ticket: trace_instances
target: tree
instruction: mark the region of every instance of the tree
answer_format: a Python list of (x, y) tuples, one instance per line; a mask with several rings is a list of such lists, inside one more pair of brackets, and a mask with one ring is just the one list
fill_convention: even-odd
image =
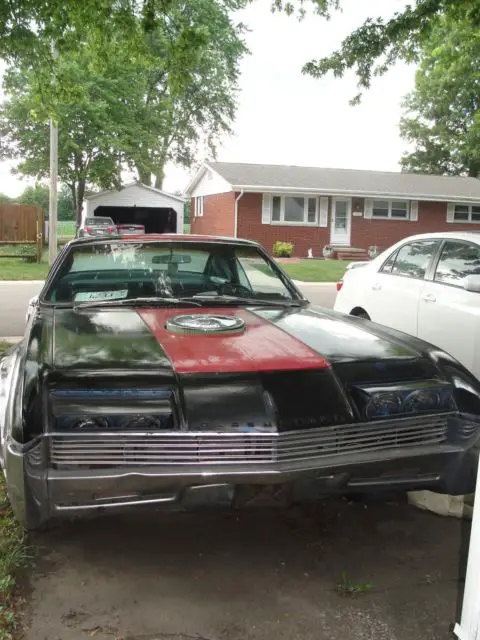
[(172, 29), (167, 33), (159, 26), (146, 37), (149, 50), (148, 62), (144, 66), (144, 87), (135, 120), (142, 123), (152, 134), (132, 141), (129, 159), (136, 169), (141, 183), (152, 184), (157, 188), (162, 189), (165, 165), (169, 160), (189, 168), (196, 158), (199, 146), (207, 148), (213, 157), (220, 134), (231, 133), (230, 124), (234, 118), (237, 100), (237, 86), (239, 75), (239, 61), (247, 51), (242, 35), (244, 30), (243, 24), (235, 25), (221, 3), (216, 0), (196, 0), (186, 4), (179, 14), (175, 15), (174, 38), (179, 38), (186, 28), (204, 25), (205, 43), (196, 45), (196, 59), (191, 63), (188, 83), (178, 86), (168, 63), (168, 42), (172, 35)]
[[(55, 74), (58, 70), (58, 62), (52, 54), (53, 47), (62, 55), (74, 54), (84, 43), (86, 33), (91, 40), (96, 41), (99, 49), (108, 47), (110, 42), (117, 41), (122, 43), (124, 52), (130, 56), (141, 56), (146, 51), (145, 38), (139, 37), (153, 33), (159, 29), (169, 35), (169, 65), (171, 81), (176, 87), (188, 85), (192, 67), (196, 64), (198, 48), (208, 46), (210, 31), (204, 22), (197, 24), (184, 19), (190, 6), (194, 6), (198, 0), (186, 3), (181, 0), (15, 0), (0, 3), (0, 58), (17, 67), (26, 65), (41, 74)], [(249, 0), (214, 0), (215, 6), (225, 14), (243, 8)], [(60, 91), (66, 94), (71, 87), (61, 86)], [(174, 38), (172, 28), (176, 31)]]
[[(49, 204), (49, 187), (43, 184), (36, 184), (38, 185), (26, 187), (22, 194), (17, 198), (10, 201), (24, 204), (38, 204), (44, 211), (46, 218), (48, 218)], [(68, 188), (62, 185), (58, 195), (58, 220), (75, 220), (75, 206), (70, 192)]]
[(405, 100), (406, 115), (402, 118), (400, 127), (401, 135), (409, 142), (415, 144), (415, 151), (404, 155), (401, 162), (403, 169), (413, 172), (438, 173), (449, 175), (465, 175), (477, 177), (480, 173), (480, 31), (468, 22), (454, 22), (450, 19), (442, 19), (433, 30), (422, 50), (422, 59), (415, 81), (415, 89)]
[[(49, 173), (48, 117), (53, 112), (59, 124), (59, 177), (71, 191), (79, 222), (86, 189), (94, 187), (102, 189), (119, 188), (121, 170), (127, 167), (136, 169), (141, 180), (149, 184), (154, 174), (156, 187), (161, 187), (165, 163), (170, 160), (190, 166), (198, 144), (205, 142), (213, 149), (218, 136), (228, 129), (235, 110), (235, 98), (239, 59), (246, 50), (241, 36), (243, 25), (235, 25), (225, 11), (218, 8), (218, 0), (196, 0), (193, 9), (182, 10), (173, 24), (163, 30), (159, 26), (146, 37), (140, 22), (136, 22), (136, 31), (129, 37), (139, 45), (136, 54), (117, 37), (108, 42), (86, 37), (74, 52), (60, 53), (56, 61), (55, 83), (50, 74), (31, 67), (10, 68), (5, 77), (4, 88), (9, 97), (0, 110), (0, 158), (21, 160), (17, 171), (41, 179)], [(189, 24), (198, 26), (203, 23), (205, 45), (198, 40), (194, 66), (189, 54), (191, 76), (188, 84), (178, 83), (177, 66), (171, 62), (179, 40)]]
[[(62, 51), (74, 51), (86, 32), (91, 32), (107, 42), (111, 36), (119, 37), (130, 48), (132, 27), (140, 15), (143, 33), (152, 33), (160, 25), (164, 25), (187, 4), (194, 5), (197, 0), (186, 3), (181, 0), (68, 0), (17, 0), (0, 4), (0, 56), (16, 62), (26, 56), (31, 58), (31, 51), (35, 49), (38, 66), (53, 65), (49, 47), (44, 44), (55, 40)], [(343, 76), (346, 71), (352, 70), (357, 74), (360, 90), (369, 88), (372, 76), (384, 73), (398, 59), (410, 61), (417, 59), (417, 55), (439, 18), (446, 16), (456, 21), (467, 21), (474, 27), (480, 27), (480, 0), (414, 0), (386, 22), (381, 18), (370, 18), (345, 38), (339, 49), (327, 57), (309, 62), (304, 66), (304, 72), (318, 78), (331, 72), (337, 77)], [(200, 42), (205, 43), (205, 34), (200, 25), (183, 24), (172, 59), (177, 82), (188, 83), (196, 46)], [(343, 7), (341, 0), (263, 0), (271, 3), (272, 9), (304, 17), (312, 11), (327, 18), (334, 11)], [(216, 0), (217, 5), (229, 12), (244, 5), (243, 0)]]
[[(126, 119), (120, 119), (120, 126), (112, 114), (114, 85), (118, 80), (103, 79), (94, 74), (90, 75), (91, 67), (80, 54), (68, 60), (62, 60), (61, 72), (78, 78), (77, 102), (73, 103), (57, 101), (57, 116), (60, 129), (59, 140), (59, 177), (70, 189), (79, 219), (87, 183), (91, 182), (105, 188), (120, 185), (121, 153), (118, 145)], [(17, 159), (21, 161), (15, 171), (41, 179), (49, 175), (49, 136), (48, 109), (42, 102), (38, 90), (37, 77), (34, 71), (9, 71), (4, 85), (9, 97), (0, 109), (0, 157), (4, 159)]]

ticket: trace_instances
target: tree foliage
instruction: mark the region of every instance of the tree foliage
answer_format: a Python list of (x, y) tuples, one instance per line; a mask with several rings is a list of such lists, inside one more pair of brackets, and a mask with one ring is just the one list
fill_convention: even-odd
[[(11, 202), (23, 204), (35, 204), (40, 206), (44, 211), (46, 219), (48, 219), (49, 205), (49, 187), (43, 184), (37, 184), (35, 185), (26, 187), (22, 194), (17, 198), (10, 198)], [(75, 206), (70, 190), (62, 184), (58, 194), (58, 220), (63, 221), (75, 220), (76, 217)]]
[[(32, 204), (39, 205), (44, 211), (46, 218), (48, 218), (49, 202), (49, 187), (43, 184), (36, 184), (38, 185), (26, 187), (22, 193), (17, 197), (8, 196), (0, 192), (0, 204), (13, 204), (17, 203), (22, 204)], [(75, 207), (69, 189), (62, 185), (58, 195), (58, 219), (64, 221), (75, 220)]]
[(467, 21), (459, 22), (444, 18), (432, 31), (422, 50), (422, 59), (416, 75), (415, 88), (405, 101), (406, 115), (402, 118), (400, 128), (402, 136), (409, 142), (415, 144), (415, 151), (402, 157), (402, 166), (406, 171), (476, 176), (480, 174), (480, 30)]
[[(51, 56), (49, 43), (54, 41), (61, 51), (74, 51), (87, 31), (105, 42), (116, 36), (132, 51), (138, 50), (138, 42), (132, 36), (139, 20), (143, 33), (149, 34), (175, 23), (179, 31), (171, 55), (172, 80), (176, 86), (188, 84), (195, 64), (197, 47), (205, 45), (207, 36), (203, 25), (184, 22), (180, 18), (200, 1), (165, 0), (9, 0), (0, 4), (0, 55), (17, 63), (26, 56), (31, 58), (31, 51), (36, 50), (37, 66), (54, 66)], [(480, 27), (480, 0), (411, 0), (402, 11), (398, 11), (389, 20), (378, 17), (369, 18), (345, 38), (338, 49), (326, 57), (305, 63), (303, 72), (318, 78), (330, 73), (339, 78), (351, 69), (357, 74), (360, 91), (369, 88), (373, 76), (383, 74), (398, 59), (409, 61), (416, 60), (420, 50), (440, 18), (446, 16), (456, 21), (466, 21), (474, 27)], [(327, 18), (335, 11), (342, 8), (342, 0), (262, 0), (270, 3), (272, 10), (305, 17), (315, 13)], [(241, 8), (248, 0), (216, 0), (216, 5), (226, 12)]]
[[(130, 41), (126, 44), (118, 33), (108, 41), (94, 32), (79, 42), (74, 50), (60, 49), (55, 62), (55, 77), (50, 67), (40, 70), (28, 63), (10, 67), (5, 77), (4, 88), (8, 97), (0, 111), (0, 158), (21, 160), (17, 171), (41, 179), (49, 173), (49, 116), (53, 116), (59, 125), (59, 178), (70, 189), (79, 219), (86, 190), (92, 187), (106, 189), (120, 187), (122, 169), (135, 169), (140, 179), (149, 185), (153, 174), (156, 187), (161, 187), (165, 163), (171, 160), (190, 167), (199, 144), (207, 144), (213, 152), (220, 133), (228, 131), (235, 112), (239, 60), (246, 51), (242, 36), (243, 26), (234, 24), (220, 0), (198, 0), (177, 11), (173, 2), (168, 26), (159, 22), (146, 34), (140, 19), (131, 23)], [(188, 81), (178, 81), (179, 42), (190, 27), (197, 34), (195, 50), (188, 54)]]

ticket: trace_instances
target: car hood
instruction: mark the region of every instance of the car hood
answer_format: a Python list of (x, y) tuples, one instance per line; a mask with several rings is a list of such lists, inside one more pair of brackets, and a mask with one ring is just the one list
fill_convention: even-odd
[[(85, 310), (56, 309), (52, 319), (51, 344), (52, 366), (56, 369), (75, 369), (172, 370), (176, 375), (238, 373), (280, 370), (284, 371), (318, 369), (334, 366), (343, 371), (363, 363), (363, 376), (382, 378), (386, 370), (395, 370), (397, 378), (403, 370), (408, 377), (425, 375), (425, 367), (433, 366), (428, 355), (429, 345), (407, 335), (355, 318), (320, 308), (226, 307), (181, 309), (177, 308), (133, 309), (103, 309), (99, 307)], [(239, 318), (244, 324), (243, 330), (238, 333), (195, 334), (190, 331), (180, 333), (167, 329), (166, 324), (172, 317), (197, 314), (211, 316), (221, 315)]]

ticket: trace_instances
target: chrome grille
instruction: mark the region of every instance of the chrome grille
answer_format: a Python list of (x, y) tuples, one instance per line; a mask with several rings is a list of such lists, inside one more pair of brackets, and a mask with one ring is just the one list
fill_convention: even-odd
[(50, 434), (50, 461), (57, 467), (76, 466), (100, 467), (123, 466), (182, 466), (260, 464), (308, 462), (340, 454), (376, 452), (399, 447), (440, 444), (446, 440), (449, 415), (392, 420), (370, 423), (319, 428), (307, 431), (280, 433), (208, 433), (188, 432), (164, 433), (88, 433)]

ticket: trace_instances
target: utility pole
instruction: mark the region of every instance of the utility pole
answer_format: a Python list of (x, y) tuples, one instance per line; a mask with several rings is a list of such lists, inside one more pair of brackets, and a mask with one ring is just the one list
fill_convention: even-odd
[[(57, 195), (58, 173), (58, 127), (53, 117), (50, 117), (50, 179), (49, 202), (48, 240), (49, 250), (49, 264), (52, 265), (57, 255), (58, 250), (57, 241), (57, 206), (58, 200)], [(57, 53), (53, 44), (52, 46), (52, 56), (54, 61), (57, 59)]]

